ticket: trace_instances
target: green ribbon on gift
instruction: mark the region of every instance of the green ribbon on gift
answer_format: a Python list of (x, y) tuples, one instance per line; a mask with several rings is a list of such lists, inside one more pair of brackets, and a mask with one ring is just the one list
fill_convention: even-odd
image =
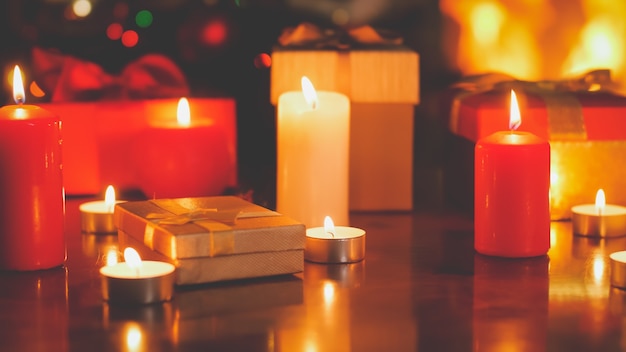
[(463, 100), (471, 96), (493, 90), (501, 90), (508, 91), (512, 89), (521, 92), (533, 93), (538, 95), (545, 101), (548, 117), (549, 139), (560, 140), (586, 140), (587, 136), (582, 109), (578, 100), (573, 93), (585, 91), (609, 91), (613, 86), (610, 75), (610, 70), (603, 69), (588, 72), (578, 77), (570, 79), (554, 81), (538, 81), (534, 82), (518, 80), (508, 75), (500, 73), (492, 73), (467, 77), (451, 87), (463, 90), (456, 95), (452, 103), (449, 125), (451, 131), (458, 132), (459, 111)]
[[(278, 216), (278, 213), (271, 211), (262, 211), (244, 212), (243, 209), (229, 209), (203, 208), (191, 209), (181, 204), (180, 200), (166, 199), (151, 200), (151, 202), (163, 210), (167, 211), (167, 213), (148, 213), (145, 218), (152, 221), (147, 223), (144, 233), (144, 242), (149, 248), (154, 249), (154, 226), (180, 226), (192, 223), (199, 226), (207, 230), (209, 238), (209, 256), (224, 255), (234, 253), (235, 241), (235, 236), (233, 228), (238, 218), (247, 218), (271, 216)], [(170, 257), (175, 259), (177, 255), (176, 248), (176, 236), (172, 236), (171, 250)]]

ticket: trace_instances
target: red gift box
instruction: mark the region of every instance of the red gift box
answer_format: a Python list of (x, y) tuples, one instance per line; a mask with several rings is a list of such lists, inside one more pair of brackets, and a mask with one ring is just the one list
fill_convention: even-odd
[(596, 190), (603, 187), (607, 195), (607, 202), (615, 204), (626, 204), (626, 191), (623, 186), (623, 181), (626, 177), (626, 121), (626, 97), (614, 93), (606, 89), (611, 84), (606, 71), (595, 71), (578, 80), (553, 82), (524, 82), (499, 78), (488, 84), (461, 84), (453, 90), (449, 123), (449, 130), (457, 137), (450, 141), (449, 155), (446, 159), (447, 177), (446, 199), (453, 205), (471, 209), (473, 200), (473, 146), (476, 141), (495, 132), (509, 129), (509, 97), (511, 88), (516, 91), (519, 101), (522, 122), (518, 130), (531, 132), (550, 141), (551, 149), (551, 219), (563, 219), (571, 217), (571, 206), (594, 202)]

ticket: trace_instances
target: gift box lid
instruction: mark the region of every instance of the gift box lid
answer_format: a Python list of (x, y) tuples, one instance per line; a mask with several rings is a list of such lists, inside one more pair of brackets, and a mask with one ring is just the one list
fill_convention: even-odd
[(272, 54), (272, 59), (270, 97), (272, 104), (277, 104), (279, 95), (288, 91), (301, 91), (300, 78), (307, 75), (317, 90), (336, 91), (347, 95), (352, 102), (377, 103), (407, 103), (417, 105), (419, 101), (419, 55), (408, 47), (400, 45), (385, 45), (346, 50), (317, 50), (305, 47), (293, 48), (275, 47)]
[(161, 199), (120, 203), (116, 205), (114, 218), (117, 228), (152, 249), (172, 259), (221, 256), (223, 255), (303, 249), (305, 240), (305, 225), (292, 219), (234, 196)]
[[(555, 141), (584, 140), (626, 140), (626, 129), (622, 128), (626, 122), (626, 97), (606, 91), (578, 91), (574, 92), (560, 91), (526, 91), (515, 89), (518, 98), (522, 122), (518, 130), (531, 132), (541, 137)], [(480, 92), (473, 92), (462, 90), (455, 92), (449, 121), (449, 128), (453, 133), (474, 141), (496, 132), (509, 130), (510, 89), (496, 89)]]

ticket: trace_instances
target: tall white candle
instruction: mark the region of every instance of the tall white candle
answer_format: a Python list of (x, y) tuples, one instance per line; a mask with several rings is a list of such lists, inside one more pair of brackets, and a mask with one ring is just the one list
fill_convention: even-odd
[(339, 224), (349, 224), (348, 185), (350, 104), (347, 96), (336, 92), (322, 91), (316, 92), (307, 78), (303, 76), (303, 91), (285, 92), (279, 96), (277, 110), (277, 211), (303, 223), (308, 227), (322, 226), (324, 217), (329, 214)]

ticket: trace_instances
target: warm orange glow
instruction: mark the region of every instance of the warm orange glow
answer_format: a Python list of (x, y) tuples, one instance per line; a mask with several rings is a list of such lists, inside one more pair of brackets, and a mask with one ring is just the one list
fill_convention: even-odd
[(116, 201), (115, 191), (112, 185), (109, 185), (106, 190), (105, 194), (105, 198), (104, 200), (106, 208), (111, 212), (113, 212), (113, 211)]
[(501, 5), (491, 2), (484, 2), (486, 3), (481, 3), (474, 7), (470, 15), (471, 30), (475, 41), (483, 45), (492, 45), (496, 43), (500, 35), (500, 32), (506, 18), (504, 10), (501, 7)]
[(521, 117), (519, 108), (518, 103), (515, 92), (511, 89), (510, 111), (509, 126), (510, 130), (516, 130), (521, 124)]
[[(439, 4), (441, 11), (449, 20), (450, 25), (444, 28), (444, 48), (451, 67), (466, 75), (500, 72), (522, 80), (558, 80), (571, 78), (594, 69), (609, 69), (619, 91), (626, 92), (626, 45), (622, 39), (626, 36), (626, 2), (619, 0), (583, 0), (561, 1), (533, 0), (517, 1), (489, 0), (441, 0)], [(589, 90), (597, 90), (601, 87), (593, 86)]]
[(335, 229), (334, 223), (331, 217), (330, 216), (326, 216), (324, 220), (324, 225), (325, 233), (330, 235), (333, 237), (334, 237)]
[(139, 256), (138, 252), (131, 247), (127, 247), (124, 251), (124, 258), (129, 267), (137, 269), (141, 267), (142, 263), (141, 257)]
[(16, 65), (14, 68), (13, 79), (13, 97), (16, 104), (23, 104), (25, 101), (25, 95), (22, 77), (20, 68)]
[(621, 22), (616, 22), (608, 17), (600, 17), (591, 20), (585, 25), (580, 33), (579, 41), (572, 48), (563, 66), (563, 74), (568, 75), (579, 74), (593, 69), (602, 68), (611, 68), (617, 72), (623, 71), (624, 53), (624, 47), (620, 36), (616, 33), (615, 29), (621, 27)]
[(185, 98), (181, 98), (178, 103), (177, 112), (177, 121), (180, 126), (189, 126), (191, 122), (190, 117), (190, 109), (188, 100)]
[(316, 109), (318, 103), (318, 99), (316, 91), (311, 81), (305, 76), (303, 76), (301, 80), (301, 84), (303, 93), (305, 100), (307, 103), (311, 108), (312, 109)]
[(595, 202), (595, 206), (598, 213), (598, 215), (602, 213), (606, 205), (605, 193), (602, 188), (597, 191)]

